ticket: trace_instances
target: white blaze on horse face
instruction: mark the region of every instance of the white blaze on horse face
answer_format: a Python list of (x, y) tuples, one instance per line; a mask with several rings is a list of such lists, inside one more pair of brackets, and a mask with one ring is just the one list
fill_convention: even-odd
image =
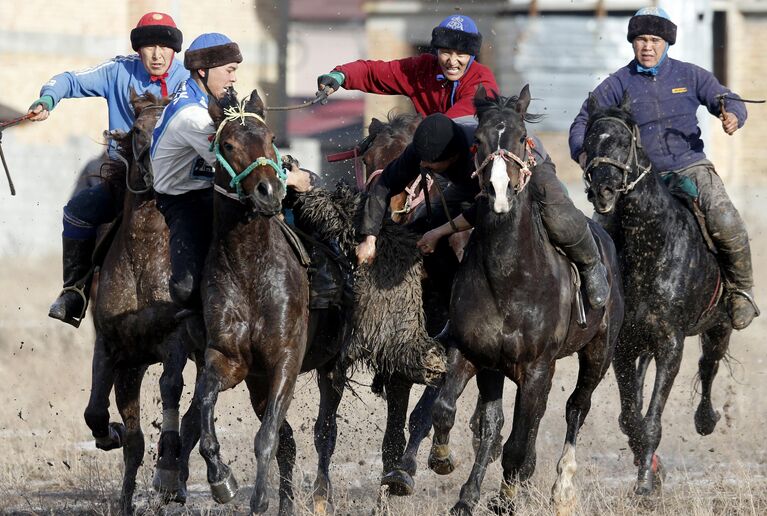
[(492, 160), (492, 165), (490, 181), (493, 186), (495, 194), (493, 209), (498, 214), (509, 212), (509, 204), (507, 195), (507, 191), (510, 180), (507, 172), (506, 161), (498, 155)]

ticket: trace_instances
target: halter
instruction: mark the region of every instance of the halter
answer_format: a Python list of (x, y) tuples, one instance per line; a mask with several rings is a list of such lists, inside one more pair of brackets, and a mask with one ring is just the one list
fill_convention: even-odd
[[(242, 201), (248, 197), (243, 192), (240, 183), (244, 179), (256, 168), (260, 166), (271, 166), (276, 172), (278, 177), (285, 187), (287, 179), (287, 174), (280, 165), (282, 158), (276, 146), (272, 144), (273, 149), (277, 158), (277, 161), (271, 159), (263, 156), (259, 157), (241, 172), (238, 175), (220, 152), (219, 140), (221, 132), (227, 122), (239, 120), (244, 127), (247, 117), (253, 117), (266, 126), (264, 119), (255, 113), (245, 111), (245, 99), (243, 99), (238, 106), (230, 107), (224, 109), (224, 119), (219, 126), (215, 134), (212, 146), (217, 160), (231, 176), (231, 180), (228, 186), (236, 188), (238, 200)], [(220, 190), (216, 187), (216, 191), (226, 194), (227, 192)]]
[(524, 160), (509, 150), (500, 147), (500, 138), (505, 130), (505, 124), (499, 130), (499, 141), (497, 149), (486, 157), (481, 164), (478, 164), (476, 152), (474, 156), (475, 170), (470, 177), (477, 177), (489, 162), (499, 158), (507, 162), (511, 160), (520, 166), (519, 171), (521, 175), (520, 182), (514, 189), (516, 194), (521, 192), (527, 184), (532, 174), (531, 169), (537, 165), (534, 155), (532, 151), (536, 146), (530, 137), (526, 138), (525, 145), (525, 158)]
[[(141, 152), (137, 152), (136, 146), (133, 141), (135, 134), (135, 129), (130, 130), (134, 132), (131, 138), (131, 147), (133, 154), (133, 162), (142, 174), (142, 178), (144, 183), (144, 188), (133, 188), (130, 183), (130, 167), (126, 158), (118, 152), (115, 153), (117, 159), (125, 165), (126, 169), (126, 189), (135, 195), (139, 195), (147, 193), (151, 191), (153, 187), (153, 173), (151, 166), (147, 168), (142, 167), (141, 164), (143, 155), (149, 152), (149, 147), (145, 147)], [(164, 109), (165, 105), (152, 104), (143, 108), (138, 116), (150, 110)]]
[[(621, 162), (608, 157), (598, 156), (592, 159), (588, 164), (584, 170), (584, 180), (589, 189), (591, 186), (591, 170), (601, 164), (607, 164), (618, 168), (623, 171), (622, 186), (615, 192), (625, 193), (629, 193), (638, 183), (642, 178), (650, 172), (652, 166), (650, 162), (646, 168), (641, 167), (638, 160), (638, 148), (642, 148), (638, 126), (629, 127), (622, 119), (615, 117), (605, 117), (598, 120), (611, 120), (617, 122), (631, 134), (631, 146), (626, 162)], [(635, 168), (641, 172), (635, 180), (629, 183), (628, 180), (628, 174)]]

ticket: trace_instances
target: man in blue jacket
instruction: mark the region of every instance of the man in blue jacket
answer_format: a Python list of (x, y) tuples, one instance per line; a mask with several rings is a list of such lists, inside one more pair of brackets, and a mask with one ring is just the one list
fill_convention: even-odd
[[(737, 101), (727, 102), (723, 112), (717, 95), (727, 94), (730, 99), (740, 98), (718, 82), (711, 73), (695, 65), (668, 58), (668, 48), (676, 42), (676, 27), (664, 10), (656, 7), (642, 8), (629, 20), (627, 40), (633, 44), (635, 59), (603, 81), (593, 92), (602, 106), (619, 106), (625, 92), (630, 96), (633, 116), (638, 125), (643, 146), (656, 170), (662, 173), (672, 171), (691, 179), (697, 186), (700, 206), (705, 215), (707, 229), (717, 247), (723, 265), (732, 327), (739, 330), (748, 326), (758, 312), (752, 296), (753, 279), (749, 241), (742, 219), (730, 200), (712, 163), (706, 159), (696, 113), (698, 106), (705, 105), (710, 113), (720, 118), (723, 130), (730, 135), (744, 125), (747, 115), (745, 104)], [(570, 129), (569, 141), (571, 157), (585, 167), (585, 154), (582, 148), (588, 117), (586, 100)]]
[[(44, 121), (60, 100), (66, 98), (103, 97), (107, 101), (109, 113), (109, 130), (130, 131), (135, 119), (130, 100), (131, 88), (138, 94), (149, 92), (157, 96), (167, 96), (189, 77), (189, 72), (173, 57), (182, 48), (182, 34), (171, 17), (164, 13), (150, 12), (142, 17), (130, 35), (132, 48), (138, 53), (127, 57), (118, 56), (93, 68), (77, 72), (65, 72), (55, 76), (42, 87), (39, 98), (29, 107), (29, 112), (34, 113), (33, 121)], [(88, 281), (81, 284), (92, 268), (91, 257), (94, 250), (98, 226), (114, 220), (121, 208), (121, 201), (113, 198), (106, 185), (98, 184), (74, 194), (64, 208), (62, 241), (63, 253), (64, 289), (50, 308), (49, 316), (77, 327), (85, 314), (90, 285)], [(111, 143), (107, 152), (114, 157), (115, 147)]]

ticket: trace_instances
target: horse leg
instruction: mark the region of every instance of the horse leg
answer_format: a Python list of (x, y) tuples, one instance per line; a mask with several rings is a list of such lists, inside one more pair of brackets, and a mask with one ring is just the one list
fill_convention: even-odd
[(663, 411), (675, 378), (680, 368), (684, 335), (674, 335), (669, 338), (667, 342), (661, 342), (656, 352), (656, 377), (653, 391), (644, 420), (644, 449), (639, 461), (638, 478), (635, 493), (639, 495), (649, 494), (655, 489), (660, 487), (663, 474), (659, 459), (655, 454), (662, 435), (662, 425), (661, 420)]
[(219, 392), (239, 384), (245, 377), (247, 372), (244, 364), (239, 364), (233, 368), (230, 360), (219, 351), (208, 347), (205, 354), (205, 364), (196, 384), (195, 399), (199, 407), (201, 424), (200, 443), (200, 452), (206, 462), (207, 468), (207, 478), (210, 485), (213, 499), (218, 503), (228, 503), (237, 493), (237, 482), (229, 467), (222, 463), (220, 456), (220, 446), (215, 431), (215, 417), (214, 412)]
[(428, 385), (410, 415), (408, 424), (409, 436), (405, 450), (394, 469), (385, 474), (381, 481), (381, 485), (389, 486), (388, 493), (397, 496), (408, 496), (413, 494), (415, 484), (413, 477), (417, 470), (417, 454), (421, 443), (428, 435), (432, 426), (432, 408), (439, 392), (439, 387)]
[(335, 448), (337, 435), (337, 412), (343, 393), (345, 378), (338, 374), (335, 364), (329, 364), (319, 369), (317, 378), (320, 395), (320, 404), (318, 416), (314, 428), (314, 442), (318, 457), (317, 476), (314, 483), (313, 500), (314, 514), (321, 515), (334, 513), (333, 498), (333, 490), (329, 475), (330, 462)]
[[(292, 353), (285, 353), (285, 357), (274, 365), (274, 375), (269, 379), (270, 383), (261, 425), (255, 437), (254, 444), (257, 466), (255, 485), (250, 501), (251, 512), (258, 514), (265, 512), (268, 508), (267, 492), (269, 465), (278, 450), (278, 442), (279, 432), (285, 420), (285, 416), (292, 399), (295, 385), (300, 369), (300, 360)], [(281, 506), (283, 500), (281, 495)]]
[(183, 371), (187, 358), (187, 351), (177, 329), (166, 341), (163, 363), (163, 372), (159, 381), (163, 410), (160, 438), (158, 444), (158, 455), (153, 482), (154, 489), (161, 494), (166, 502), (173, 501), (185, 503), (185, 494), (179, 492), (180, 487), (179, 476), (179, 460), (181, 452), (181, 445), (179, 411), (180, 401), (184, 386)]
[(96, 447), (103, 450), (108, 450), (120, 448), (124, 442), (125, 426), (121, 423), (109, 423), (109, 396), (113, 386), (115, 377), (115, 367), (112, 358), (106, 353), (104, 338), (99, 334), (95, 340), (92, 362), (92, 377), (90, 397), (84, 413), (84, 418), (95, 439)]
[(721, 416), (718, 412), (713, 409), (711, 401), (711, 390), (713, 381), (718, 371), (719, 361), (724, 357), (729, 345), (729, 340), (732, 330), (731, 325), (718, 325), (701, 334), (702, 355), (699, 360), (699, 376), (701, 383), (701, 399), (694, 417), (696, 431), (701, 435), (708, 435), (713, 432), (717, 423)]
[[(176, 492), (176, 501), (182, 504), (181, 499), (185, 499), (187, 494), (187, 483), (189, 476), (189, 463), (191, 452), (200, 440), (201, 421), (200, 406), (196, 394), (192, 399), (189, 407), (182, 418), (180, 430), (181, 446), (178, 462), (179, 469), (178, 474), (179, 486)], [(195, 355), (196, 378), (200, 378), (202, 369), (204, 362), (204, 357), (200, 353)]]
[(478, 407), (480, 418), (479, 430), (480, 434), (480, 441), (475, 457), (475, 461), (468, 479), (461, 489), (459, 502), (452, 508), (452, 514), (470, 514), (479, 499), (481, 486), (494, 447), (504, 423), (502, 400), (504, 379), (504, 374), (498, 371), (482, 370), (477, 374), (477, 383), (479, 390), (481, 403)]
[(579, 431), (590, 409), (592, 395), (595, 389), (602, 379), (610, 363), (610, 346), (607, 342), (609, 331), (605, 330), (579, 351), (579, 371), (576, 386), (566, 405), (566, 414), (567, 430), (563, 451), (557, 466), (557, 479), (552, 489), (552, 502), (555, 508), (557, 516), (570, 515), (576, 507), (576, 496), (573, 480), (577, 467), (575, 456), (576, 444)]
[(391, 474), (399, 469), (399, 460), (403, 455), (406, 443), (405, 430), (407, 419), (407, 410), (412, 383), (400, 377), (391, 376), (384, 379), (387, 411), (387, 420), (382, 445), (383, 475), (381, 481), (381, 486), (389, 486), (391, 494), (398, 495), (406, 495), (409, 485), (399, 486), (398, 483), (390, 484)]
[[(482, 413), (483, 401), (481, 395), (478, 395), (474, 411), (469, 421), (469, 426), (472, 433), (472, 444), (475, 454), (477, 454), (480, 444), (482, 432)], [(503, 445), (502, 434), (499, 432), (496, 439), (492, 445), (490, 457), (490, 462), (494, 462), (501, 454)]]
[(146, 370), (146, 366), (123, 368), (117, 371), (115, 382), (115, 399), (118, 410), (125, 426), (125, 432), (123, 449), (124, 469), (123, 480), (120, 501), (121, 514), (133, 514), (135, 509), (133, 503), (133, 497), (135, 489), (137, 471), (142, 462), (145, 449), (144, 437), (140, 425), (140, 391), (142, 380)]
[(643, 352), (638, 356), (636, 367), (636, 390), (637, 410), (641, 413), (643, 406), (644, 386), (647, 370), (653, 358), (652, 354), (648, 352)]
[(432, 415), (434, 430), (434, 436), (428, 462), (429, 468), (439, 474), (445, 475), (451, 473), (455, 468), (455, 462), (449, 449), (449, 434), (454, 424), (457, 400), (460, 396), (469, 380), (477, 373), (477, 368), (461, 354), (457, 347), (449, 348), (447, 360), (447, 372), (442, 386), (434, 404)]
[(633, 455), (635, 464), (638, 464), (644, 449), (644, 437), (642, 416), (637, 398), (638, 394), (643, 388), (643, 382), (638, 382), (636, 362), (637, 355), (633, 347), (624, 345), (619, 338), (613, 362), (618, 387), (621, 406), (621, 411), (619, 417), (619, 426), (621, 430), (628, 438), (628, 443)]
[(502, 458), (503, 476), (497, 501), (498, 507), (505, 511), (511, 510), (513, 513), (514, 501), (519, 485), (529, 479), (535, 471), (536, 455), (535, 445), (540, 421), (544, 415), (554, 370), (554, 364), (540, 360), (536, 363), (528, 364), (518, 387), (515, 404), (512, 432), (504, 446)]

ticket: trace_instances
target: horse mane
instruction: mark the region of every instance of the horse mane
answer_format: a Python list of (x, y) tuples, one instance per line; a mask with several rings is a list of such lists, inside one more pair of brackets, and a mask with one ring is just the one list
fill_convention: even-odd
[[(516, 114), (516, 107), (519, 97), (515, 96), (506, 97), (500, 95), (494, 98), (490, 97), (484, 98), (475, 98), (474, 103), (478, 119), (490, 113), (495, 112), (503, 114), (508, 111), (514, 111)], [(524, 113), (523, 118), (526, 123), (538, 123), (545, 115), (541, 114)]]

